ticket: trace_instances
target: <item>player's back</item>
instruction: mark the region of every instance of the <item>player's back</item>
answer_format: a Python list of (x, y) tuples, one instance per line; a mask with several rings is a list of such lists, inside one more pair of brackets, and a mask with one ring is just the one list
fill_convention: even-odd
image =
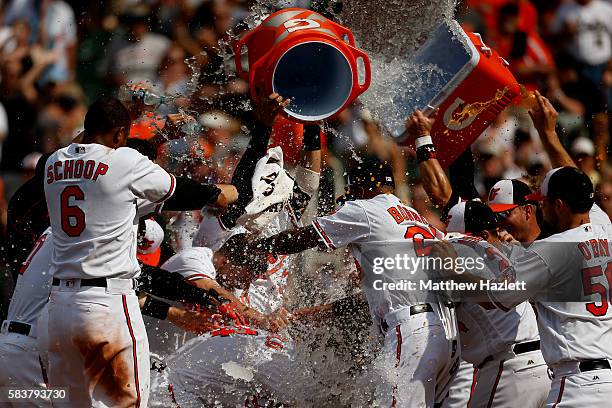
[(53, 243), (50, 227), (40, 237), (26, 260), (21, 266), (18, 277), (8, 310), (7, 320), (20, 322), (35, 326), (42, 310), (47, 303), (51, 289), (51, 277), (50, 272)]
[(421, 239), (431, 239), (442, 238), (442, 233), (431, 226), (427, 220), (414, 209), (402, 203), (400, 199), (392, 194), (381, 194), (369, 200), (358, 200), (355, 202), (362, 206), (370, 222), (370, 233), (366, 242), (397, 241), (417, 237)]
[[(610, 304), (612, 292), (612, 263), (609, 241), (612, 236), (612, 226), (585, 224), (578, 227), (536, 242), (529, 249), (537, 254), (549, 265), (552, 276), (550, 288), (551, 293), (567, 293), (567, 301), (560, 302), (556, 299), (537, 302), (538, 322), (542, 344), (542, 351), (546, 361), (550, 365), (566, 361), (584, 360), (602, 358), (612, 359), (612, 308)], [(585, 301), (576, 301), (585, 296), (590, 297)]]
[[(465, 361), (478, 365), (486, 358), (506, 350), (515, 344), (539, 339), (536, 316), (529, 302), (524, 302), (508, 311), (503, 311), (496, 308), (488, 309), (481, 306), (473, 299), (469, 298), (469, 291), (467, 296), (457, 309), (457, 316), (461, 337), (462, 357)], [(452, 237), (447, 238), (459, 256), (465, 259), (480, 259), (484, 264), (483, 275), (496, 278), (501, 276), (510, 261), (505, 256), (504, 252), (481, 238), (462, 235), (454, 233)]]
[(174, 179), (159, 167), (135, 150), (128, 148), (113, 149), (99, 144), (72, 144), (51, 154), (46, 163), (45, 190), (51, 225), (54, 232), (54, 249), (52, 271), (53, 276), (60, 279), (108, 277), (132, 278), (140, 271), (135, 256), (137, 225), (135, 221), (137, 200), (162, 201), (173, 192)]

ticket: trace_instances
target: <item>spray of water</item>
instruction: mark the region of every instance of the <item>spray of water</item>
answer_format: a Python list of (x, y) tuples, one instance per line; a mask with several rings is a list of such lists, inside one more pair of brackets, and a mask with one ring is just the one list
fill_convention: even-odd
[[(418, 104), (426, 103), (417, 92), (425, 84), (443, 80), (438, 67), (414, 65), (410, 60), (415, 51), (427, 38), (429, 33), (442, 21), (452, 18), (456, 0), (421, 0), (408, 2), (404, 0), (345, 0), (343, 10), (337, 17), (340, 22), (352, 29), (359, 46), (368, 52), (372, 63), (372, 85), (361, 101), (379, 118), (390, 117), (397, 122), (402, 122), (408, 114), (406, 106), (398, 104), (398, 100), (412, 99)], [(370, 371), (376, 368), (372, 363), (380, 347), (379, 336), (367, 322), (354, 320), (346, 323), (344, 327), (324, 325), (320, 328), (295, 324), (291, 333), (296, 345), (293, 358), (296, 366), (314, 372), (318, 389), (303, 406), (371, 406), (377, 378)], [(292, 271), (309, 283), (299, 288), (294, 288), (286, 293), (288, 304), (297, 307), (325, 303), (346, 295), (346, 274), (336, 271), (337, 280), (323, 274), (305, 274), (306, 265), (302, 262), (296, 262)], [(249, 29), (254, 28), (270, 14), (288, 4), (275, 0), (261, 0), (255, 2), (245, 23)], [(224, 60), (224, 69), (232, 75), (233, 59), (230, 44), (237, 36), (229, 32), (229, 39), (219, 43), (220, 54)], [(200, 81), (200, 72), (193, 58), (185, 61), (192, 71), (192, 75), (188, 88), (188, 97), (197, 92)], [(253, 109), (248, 102), (238, 108), (247, 111)], [(345, 262), (345, 268), (353, 262)]]

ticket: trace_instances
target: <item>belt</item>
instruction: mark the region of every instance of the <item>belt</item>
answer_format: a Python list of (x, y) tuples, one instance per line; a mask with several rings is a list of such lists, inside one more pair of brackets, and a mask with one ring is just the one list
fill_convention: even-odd
[(534, 341), (527, 342), (516, 344), (513, 347), (513, 351), (516, 355), (523, 354), (528, 352), (535, 351), (540, 349), (540, 343), (539, 339)]
[(602, 360), (591, 360), (583, 361), (579, 363), (579, 368), (581, 372), (585, 372), (603, 369), (611, 369), (611, 366), (608, 360), (600, 359)]
[[(107, 286), (107, 279), (105, 278), (95, 278), (93, 279), (77, 279), (79, 280), (82, 287), (102, 287), (106, 288)], [(60, 284), (62, 280), (55, 278), (53, 278), (52, 283), (53, 286), (60, 286)], [(64, 281), (67, 282), (71, 281), (71, 279), (68, 279)]]
[(12, 333), (20, 334), (25, 336), (29, 336), (31, 328), (30, 324), (23, 323), (15, 321), (9, 321), (8, 323), (7, 332)]
[[(53, 286), (61, 286), (72, 287), (71, 283), (74, 283), (78, 281), (81, 287), (88, 287), (109, 288), (109, 279), (111, 282), (111, 288), (117, 287), (117, 284), (113, 282), (123, 282), (122, 286), (126, 284), (127, 279), (117, 278), (105, 278), (83, 279), (61, 279), (53, 278)], [(135, 279), (129, 279), (130, 283), (130, 289), (134, 289), (138, 286)]]
[[(410, 306), (409, 309), (409, 314), (410, 316), (422, 313), (428, 312), (432, 312), (434, 311), (433, 307), (429, 304), (427, 303), (423, 303), (425, 304), (419, 304)], [(381, 320), (381, 328), (383, 332), (387, 331), (389, 327), (386, 321), (385, 320)]]

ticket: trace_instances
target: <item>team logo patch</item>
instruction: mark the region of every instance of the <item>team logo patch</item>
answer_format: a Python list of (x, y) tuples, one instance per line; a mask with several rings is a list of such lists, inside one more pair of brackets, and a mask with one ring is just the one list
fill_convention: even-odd
[(502, 188), (492, 188), (490, 192), (489, 199), (489, 201), (493, 201), (498, 194), (501, 189)]

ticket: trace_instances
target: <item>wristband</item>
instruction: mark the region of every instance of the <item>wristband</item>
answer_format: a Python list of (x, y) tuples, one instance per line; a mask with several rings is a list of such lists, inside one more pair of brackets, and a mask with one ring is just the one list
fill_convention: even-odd
[(419, 137), (415, 140), (416, 148), (418, 149), (420, 147), (427, 145), (433, 145), (433, 143), (432, 139), (430, 135), (424, 135)]
[(168, 312), (170, 305), (162, 301), (155, 299), (149, 295), (145, 302), (141, 312), (145, 315), (161, 320), (165, 320), (167, 318)]
[(433, 144), (429, 144), (417, 148), (416, 152), (417, 158), (417, 163), (421, 163), (430, 159), (434, 158), (438, 157), (437, 156), (434, 145)]
[(317, 125), (305, 125), (303, 133), (303, 150), (308, 152), (309, 151), (316, 151), (321, 149), (320, 127)]

